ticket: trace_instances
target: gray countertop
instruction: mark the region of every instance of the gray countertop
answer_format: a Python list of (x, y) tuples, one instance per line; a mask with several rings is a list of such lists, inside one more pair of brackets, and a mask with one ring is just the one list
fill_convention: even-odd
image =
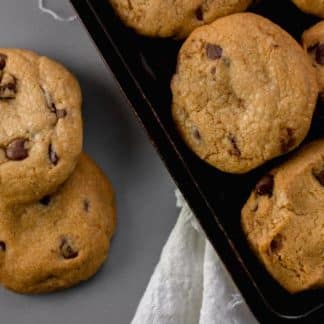
[[(113, 242), (108, 260), (100, 272), (91, 280), (75, 288), (53, 294), (37, 296), (23, 296), (0, 289), (0, 322), (4, 324), (37, 324), (41, 323), (52, 324), (99, 324), (103, 323), (122, 324), (129, 323), (157, 262), (163, 245), (176, 220), (177, 212), (173, 191), (175, 186), (155, 151), (151, 146), (144, 132), (135, 119), (128, 105), (113, 80), (110, 72), (105, 67), (82, 25), (78, 20), (71, 23), (57, 22), (48, 15), (40, 12), (38, 8), (38, 0), (1, 0), (0, 11), (0, 23), (1, 47), (17, 47), (31, 49), (58, 60), (74, 72), (80, 81), (84, 97), (83, 105), (85, 150), (100, 164), (112, 181), (117, 192), (118, 210), (118, 230)], [(47, 4), (71, 13), (67, 0), (46, 0)]]

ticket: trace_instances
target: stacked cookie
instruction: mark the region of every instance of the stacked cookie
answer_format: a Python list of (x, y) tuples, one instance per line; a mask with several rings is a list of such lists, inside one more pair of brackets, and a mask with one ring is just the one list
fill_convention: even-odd
[(30, 51), (15, 49), (0, 49), (0, 207), (0, 283), (12, 290), (23, 293), (35, 293), (51, 291), (71, 286), (92, 276), (104, 261), (115, 226), (114, 194), (110, 183), (93, 161), (82, 152), (81, 90), (78, 83), (71, 73), (58, 63)]

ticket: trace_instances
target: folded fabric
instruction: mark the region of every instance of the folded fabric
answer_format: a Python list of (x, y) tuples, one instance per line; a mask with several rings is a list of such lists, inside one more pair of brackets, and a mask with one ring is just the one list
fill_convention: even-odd
[(214, 249), (209, 243), (190, 209), (178, 189), (176, 192), (177, 206), (181, 208), (178, 220), (163, 250), (158, 264), (152, 276), (131, 324), (236, 324), (252, 324), (257, 323), (222, 264)]

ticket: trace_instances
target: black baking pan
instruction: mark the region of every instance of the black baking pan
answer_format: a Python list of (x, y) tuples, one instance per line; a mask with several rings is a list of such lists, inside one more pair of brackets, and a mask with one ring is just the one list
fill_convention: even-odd
[[(245, 175), (232, 175), (223, 173), (208, 165), (195, 156), (184, 144), (177, 134), (173, 125), (170, 112), (171, 100), (170, 81), (175, 69), (177, 54), (182, 42), (170, 39), (152, 39), (140, 36), (125, 26), (114, 13), (107, 0), (71, 0), (81, 19), (126, 96), (172, 176), (200, 222), (210, 241), (221, 258), (252, 311), (261, 323), (324, 323), (324, 290), (317, 290), (291, 295), (279, 286), (266, 271), (249, 249), (240, 225), (240, 211), (259, 178), (269, 170), (289, 157), (278, 158)], [(297, 39), (300, 39), (302, 31), (318, 21), (315, 17), (303, 14), (288, 0), (264, 0), (249, 10), (269, 18), (280, 25)], [(309, 135), (306, 142), (324, 135), (324, 112), (320, 113), (324, 108), (318, 105)]]

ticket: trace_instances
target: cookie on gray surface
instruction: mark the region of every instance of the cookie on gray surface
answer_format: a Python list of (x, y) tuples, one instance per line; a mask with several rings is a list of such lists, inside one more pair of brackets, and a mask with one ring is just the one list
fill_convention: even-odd
[(112, 186), (102, 172), (90, 158), (83, 154), (70, 178), (54, 194), (44, 197), (38, 202), (15, 206), (8, 208), (1, 205), (0, 234), (0, 282), (7, 288), (20, 293), (42, 293), (70, 287), (86, 279), (95, 274), (104, 261), (107, 255), (111, 238), (116, 228), (115, 200)]
[(78, 83), (74, 76), (61, 65), (48, 58), (26, 50), (14, 49), (0, 49), (0, 195), (2, 200), (11, 203), (32, 201), (56, 189), (73, 171), (82, 149), (81, 91)]
[(324, 100), (324, 20), (323, 22), (318, 23), (307, 30), (303, 33), (302, 38), (303, 47), (308, 54), (314, 67), (316, 68), (318, 81), (319, 85), (320, 97), (323, 102)]
[(211, 22), (220, 17), (245, 10), (252, 2), (252, 0), (225, 0), (221, 1), (205, 0), (149, 0), (145, 1), (139, 0), (109, 0), (117, 13), (127, 25), (135, 29), (138, 33), (154, 37), (172, 37), (183, 38), (189, 35), (191, 31), (198, 27)]
[(324, 287), (324, 237), (323, 233), (324, 219), (324, 140), (319, 140), (308, 145), (295, 155), (292, 159), (263, 177), (259, 182), (242, 210), (242, 225), (249, 243), (256, 254), (270, 273), (284, 288), (293, 293), (312, 288)]
[(324, 1), (322, 0), (292, 0), (293, 3), (301, 10), (306, 13), (315, 15), (319, 17), (324, 18)]
[(180, 51), (178, 59), (177, 70), (171, 85), (173, 95), (172, 114), (177, 129), (189, 148), (206, 162), (223, 171), (233, 173), (245, 173), (261, 165), (271, 159), (286, 153), (298, 146), (308, 133), (317, 98), (318, 90), (315, 71), (302, 48), (292, 37), (278, 26), (263, 17), (249, 13), (241, 13), (218, 19), (214, 23), (196, 29), (185, 42)]

